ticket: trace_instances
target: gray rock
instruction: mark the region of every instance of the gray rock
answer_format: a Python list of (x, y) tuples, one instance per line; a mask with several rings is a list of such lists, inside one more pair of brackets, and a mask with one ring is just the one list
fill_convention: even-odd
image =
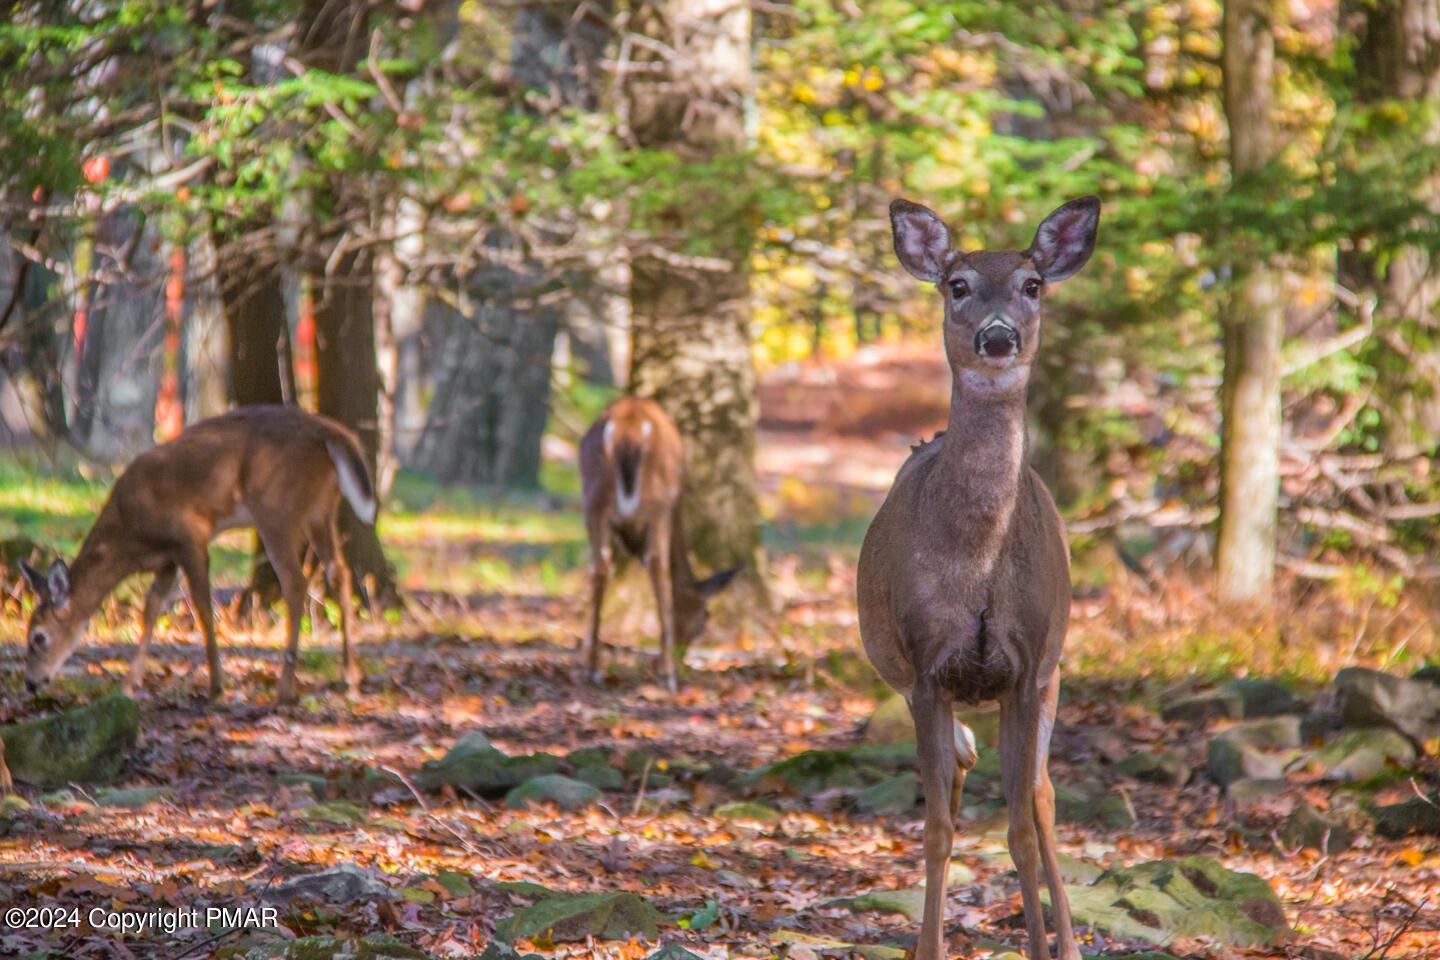
[(1227, 794), (1231, 801), (1240, 806), (1246, 806), (1283, 795), (1290, 789), (1290, 785), (1284, 779), (1240, 779), (1229, 784)]
[(1244, 779), (1273, 780), (1283, 779), (1284, 763), (1281, 758), (1261, 751), (1241, 741), (1222, 734), (1211, 739), (1207, 752), (1207, 767), (1212, 780), (1224, 787)]
[(273, 887), (272, 897), (276, 899), (287, 900), (301, 899), (339, 904), (348, 904), (363, 900), (393, 898), (392, 892), (375, 871), (365, 869), (351, 863), (343, 863), (327, 870), (297, 877)]
[(1426, 681), (1400, 677), (1365, 668), (1354, 667), (1342, 670), (1336, 675), (1335, 685), (1338, 692), (1341, 711), (1347, 725), (1354, 727), (1393, 727), (1419, 744), (1440, 736), (1440, 686)]
[(1355, 832), (1340, 820), (1326, 817), (1308, 803), (1302, 800), (1287, 819), (1278, 834), (1282, 843), (1289, 847), (1301, 847), (1318, 850), (1322, 853), (1339, 853), (1349, 848), (1353, 844)]
[(69, 710), (57, 715), (0, 728), (5, 760), (15, 780), (43, 787), (57, 787), (69, 783), (102, 783), (115, 779), (138, 738), (139, 708), (134, 700), (117, 694), (105, 696), (84, 707)]
[(1220, 687), (1220, 693), (1240, 698), (1242, 708), (1242, 715), (1246, 718), (1269, 717), (1299, 712), (1304, 706), (1286, 686), (1273, 680), (1246, 677), (1229, 681)]
[(557, 774), (548, 774), (530, 779), (509, 791), (505, 798), (505, 806), (515, 809), (522, 809), (536, 802), (550, 802), (565, 810), (579, 809), (589, 805), (599, 798), (600, 792), (594, 785)]
[(1215, 719), (1238, 719), (1244, 717), (1244, 703), (1242, 698), (1238, 695), (1217, 690), (1185, 697), (1164, 707), (1161, 712), (1162, 718), (1168, 722), (1203, 723)]
[(903, 697), (896, 695), (884, 700), (875, 708), (865, 726), (864, 737), (867, 742), (882, 744), (895, 743), (915, 740), (915, 731), (912, 718), (907, 703)]
[(1383, 772), (1392, 764), (1403, 766), (1415, 762), (1416, 749), (1406, 737), (1394, 730), (1386, 728), (1363, 728), (1346, 731), (1312, 755), (1312, 761), (1321, 769), (1323, 779), (1342, 782), (1365, 780)]
[(1190, 779), (1192, 770), (1180, 755), (1172, 751), (1153, 752), (1149, 751), (1140, 751), (1126, 758), (1116, 765), (1116, 770), (1122, 774), (1137, 780), (1173, 786), (1184, 786)]
[(1256, 749), (1269, 751), (1293, 749), (1301, 746), (1301, 717), (1293, 716), (1279, 716), (1242, 723), (1223, 731), (1219, 736), (1239, 742)]

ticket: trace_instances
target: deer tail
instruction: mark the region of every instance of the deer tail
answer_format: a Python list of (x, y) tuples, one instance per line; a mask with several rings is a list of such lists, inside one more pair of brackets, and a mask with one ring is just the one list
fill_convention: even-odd
[(364, 458), (355, 440), (349, 436), (339, 435), (326, 439), (325, 445), (336, 470), (341, 493), (359, 518), (366, 524), (373, 524), (378, 511), (378, 503), (372, 479)]

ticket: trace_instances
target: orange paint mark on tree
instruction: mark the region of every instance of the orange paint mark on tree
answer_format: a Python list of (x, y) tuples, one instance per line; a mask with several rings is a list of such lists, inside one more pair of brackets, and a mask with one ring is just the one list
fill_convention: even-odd
[(316, 402), (317, 370), (316, 349), (317, 351), (314, 301), (310, 285), (307, 279), (302, 285), (298, 308), (298, 315), (294, 338), (294, 350), (293, 363), (299, 404), (307, 410), (314, 410)]
[(155, 439), (161, 443), (180, 435), (184, 425), (184, 412), (180, 389), (180, 355), (184, 313), (184, 278), (186, 267), (186, 259), (184, 247), (176, 244), (171, 250), (170, 269), (165, 288), (165, 304), (166, 318), (161, 379), (155, 407)]

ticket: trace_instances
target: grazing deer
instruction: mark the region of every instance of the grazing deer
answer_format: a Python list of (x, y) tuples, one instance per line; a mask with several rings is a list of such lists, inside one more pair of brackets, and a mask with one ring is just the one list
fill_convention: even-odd
[(957, 252), (946, 225), (930, 209), (899, 199), (890, 206), (894, 245), (899, 261), (914, 277), (937, 285), (944, 302), (944, 344), (952, 375), (952, 397), (947, 430), (911, 454), (865, 536), (857, 574), (859, 622), (865, 651), (882, 677), (906, 698), (914, 720), (925, 799), (925, 898), (917, 959), (942, 958), (946, 876), (965, 773), (977, 760), (972, 739), (953, 721), (952, 704), (1000, 701), (1003, 785), (1009, 812), (1009, 849), (1019, 875), (1031, 959), (1049, 960), (1037, 870), (1046, 872), (1061, 959), (1080, 960), (1056, 853), (1053, 789), (1048, 774), (1048, 753), (1059, 688), (1059, 662), (1071, 597), (1067, 538), (1051, 496), (1027, 463), (1026, 389), (1039, 347), (1042, 292), (1082, 269), (1093, 251), (1099, 219), (1099, 199), (1087, 196), (1064, 204), (1042, 222), (1028, 250)]
[(362, 679), (352, 649), (351, 575), (342, 553), (336, 522), (342, 495), (364, 522), (373, 523), (378, 505), (363, 454), (354, 434), (333, 421), (286, 406), (244, 407), (192, 425), (175, 439), (139, 455), (119, 477), (72, 565), (57, 559), (44, 574), (25, 564), (22, 571), (39, 598), (28, 628), (26, 682), (33, 691), (49, 681), (81, 641), (85, 624), (120, 580), (141, 571), (155, 574), (143, 605), (141, 637), (123, 689), (131, 695), (141, 683), (156, 620), (168, 608), (178, 572), (183, 572), (205, 639), (212, 699), (222, 695), (223, 681), (209, 586), (208, 544), (221, 530), (254, 526), (278, 578), (287, 608), (288, 643), (278, 694), (282, 702), (294, 701), (300, 624), (308, 585), (302, 557), (307, 541), (324, 567), (327, 583), (340, 608), (345, 680), (352, 694)]
[(725, 570), (698, 582), (691, 568), (682, 521), (683, 479), (683, 443), (677, 428), (660, 406), (651, 400), (629, 397), (614, 401), (589, 429), (580, 443), (580, 465), (588, 536), (593, 559), (591, 622), (580, 652), (582, 668), (594, 683), (599, 681), (599, 626), (602, 603), (616, 554), (643, 559), (650, 577), (661, 623), (661, 669), (670, 692), (678, 690), (676, 646), (683, 648), (700, 636), (707, 620), (706, 601), (730, 583), (739, 568)]

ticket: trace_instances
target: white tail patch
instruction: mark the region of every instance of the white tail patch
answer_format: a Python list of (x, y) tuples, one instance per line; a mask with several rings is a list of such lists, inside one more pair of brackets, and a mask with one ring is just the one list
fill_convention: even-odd
[(361, 521), (367, 524), (373, 524), (378, 511), (378, 504), (369, 486), (368, 479), (358, 476), (355, 471), (355, 465), (349, 452), (343, 445), (335, 441), (326, 441), (326, 448), (336, 468), (340, 491)]
[(617, 476), (616, 489), (616, 505), (621, 516), (628, 518), (634, 515), (640, 505), (642, 480), (642, 475), (638, 471), (635, 480), (635, 488), (627, 492), (624, 488), (623, 479)]

